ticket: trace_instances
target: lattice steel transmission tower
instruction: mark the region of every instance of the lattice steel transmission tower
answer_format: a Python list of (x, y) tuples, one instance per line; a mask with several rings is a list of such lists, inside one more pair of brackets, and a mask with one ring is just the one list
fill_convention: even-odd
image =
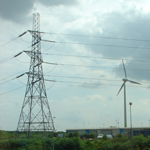
[(41, 36), (39, 30), (40, 32), (40, 16), (37, 12), (37, 14), (33, 14), (33, 33), (31, 30), (30, 32), (32, 35), (32, 47), (31, 51), (26, 52), (31, 58), (30, 64), (29, 71), (30, 72), (26, 73), (28, 75), (28, 79), (26, 87), (25, 95), (20, 115), (17, 128), (17, 132), (21, 131), (25, 131), (26, 132), (28, 137), (31, 137), (35, 130), (36, 131), (41, 131), (47, 134), (49, 130), (50, 131), (54, 131), (54, 125), (53, 120), (48, 102), (45, 86), (43, 72), (42, 63), (43, 61), (41, 51)]

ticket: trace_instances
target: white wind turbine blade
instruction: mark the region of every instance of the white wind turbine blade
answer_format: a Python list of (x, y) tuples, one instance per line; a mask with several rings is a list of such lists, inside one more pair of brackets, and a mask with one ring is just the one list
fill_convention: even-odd
[(142, 85), (140, 83), (130, 80), (127, 80), (132, 83)]
[(118, 95), (125, 84), (125, 82), (124, 82), (121, 87), (117, 94)]
[(123, 60), (122, 60), (124, 71), (126, 79), (127, 77), (127, 75), (125, 67)]

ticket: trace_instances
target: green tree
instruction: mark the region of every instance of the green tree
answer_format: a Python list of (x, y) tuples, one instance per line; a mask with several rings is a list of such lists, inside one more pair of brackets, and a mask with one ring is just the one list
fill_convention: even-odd
[(73, 134), (71, 133), (70, 132), (68, 136), (69, 138), (73, 137)]
[(85, 133), (79, 137), (83, 138), (81, 139), (87, 139), (87, 135), (88, 137), (87, 133)]
[(97, 138), (96, 137), (95, 133), (90, 133), (89, 137), (93, 139)]
[(73, 135), (73, 137), (79, 137), (79, 133), (77, 132), (76, 131)]
[(105, 133), (102, 138), (104, 141), (107, 141), (108, 139), (107, 135)]

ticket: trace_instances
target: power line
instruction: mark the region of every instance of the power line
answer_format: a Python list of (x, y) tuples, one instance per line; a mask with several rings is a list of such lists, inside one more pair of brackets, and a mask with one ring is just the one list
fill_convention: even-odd
[[(42, 53), (40, 54), (47, 55), (52, 55), (57, 56), (70, 57), (85, 58), (98, 59), (109, 60), (113, 60), (117, 61), (123, 59), (112, 58), (99, 57), (89, 56), (74, 55), (59, 54), (46, 53)], [(3, 60), (0, 61), (0, 64), (4, 63), (14, 58), (16, 58), (16, 56), (19, 56), (23, 51), (17, 54), (20, 54), (18, 55), (13, 55), (15, 56), (12, 55), (8, 57), (3, 59)], [(150, 61), (146, 60), (140, 60), (130, 59), (122, 58), (124, 59), (123, 60), (130, 61), (146, 62), (150, 62)], [(22, 63), (30, 63), (28, 62), (23, 62), (17, 59), (16, 60)], [(46, 51), (51, 48), (52, 48), (52, 47), (54, 44), (52, 46), (46, 50), (44, 51)], [(14, 57), (11, 57), (12, 56)]]
[(26, 86), (27, 85), (22, 82), (17, 78), (18, 81), (22, 84)]
[(0, 96), (11, 92), (22, 88), (26, 86), (21, 86), (21, 87), (8, 91), (0, 94)]
[[(123, 69), (121, 68), (115, 68), (107, 67), (93, 66), (77, 65), (71, 64), (63, 64), (55, 63), (43, 62), (43, 63), (52, 65), (56, 65), (67, 66), (82, 67), (86, 67), (95, 68), (102, 68), (115, 69)], [(150, 71), (150, 70), (146, 70), (136, 69), (126, 69), (129, 70), (142, 71)]]
[(51, 49), (54, 45), (56, 43), (52, 43), (54, 44), (52, 45), (47, 49), (43, 51), (47, 51)]
[(51, 89), (54, 85), (56, 83), (54, 82), (50, 87), (45, 90), (47, 90)]
[(0, 64), (2, 64), (14, 58), (12, 57), (10, 58), (6, 58), (0, 61)]
[[(46, 50), (44, 51), (46, 51), (53, 47), (55, 43), (66, 44), (72, 44), (87, 45), (96, 46), (113, 47), (126, 48), (141, 49), (150, 49), (146, 47), (130, 47), (126, 46), (110, 45), (106, 45), (94, 44), (84, 43), (80, 43), (64, 42), (50, 41), (48, 40), (41, 40), (46, 42), (50, 42), (54, 43), (51, 47)], [(29, 31), (30, 32), (37, 32), (39, 31), (33, 31), (30, 30), (26, 31), (20, 35), (16, 38), (0, 46), (1, 47), (5, 45), (18, 38), (19, 37), (23, 36), (24, 35)], [(100, 38), (105, 38), (118, 39), (131, 40), (142, 41), (137, 39), (131, 39), (119, 38), (103, 37), (98, 37)], [(76, 56), (70, 55), (72, 57), (82, 57), (95, 58), (99, 58), (97, 57), (81, 56)], [(0, 64), (5, 62), (13, 58), (6, 59), (8, 58), (3, 59), (5, 60), (0, 61)], [(73, 36), (81, 36), (92, 37), (96, 37), (98, 36), (94, 36), (78, 35), (71, 35)], [(109, 59), (114, 60), (118, 60), (120, 59), (106, 58), (100, 58), (103, 59)], [(136, 61), (147, 62), (149, 61), (137, 60), (129, 60), (132, 61)], [(143, 41), (145, 41), (150, 42), (150, 40), (142, 40)], [(63, 55), (61, 54), (61, 56), (66, 56), (68, 55)], [(70, 35), (72, 34), (63, 34), (66, 35)], [(47, 33), (45, 32), (39, 32), (41, 33)], [(52, 55), (57, 55), (55, 54), (49, 54)], [(53, 34), (57, 34), (59, 33), (55, 33)], [(29, 48), (32, 46), (27, 47)], [(59, 55), (60, 55), (60, 54), (56, 54)], [(130, 59), (125, 59), (128, 60)]]
[[(107, 79), (94, 78), (84, 77), (77, 77), (63, 76), (49, 75), (43, 75), (45, 76), (58, 77), (65, 78), (69, 78), (82, 79), (96, 80), (98, 81), (102, 80), (103, 81), (119, 81), (120, 83), (121, 80)], [(23, 83), (16, 77), (16, 78), (11, 79), (7, 81), (0, 83), (0, 85), (4, 84), (11, 81), (16, 79), (17, 78), (20, 83), (24, 85), (27, 85)], [(141, 83), (145, 83), (149, 84), (150, 82), (139, 82)], [(50, 71), (50, 72), (54, 70), (56, 66)], [(24, 75), (24, 74), (25, 73), (21, 74)], [(48, 87), (48, 89), (49, 89), (49, 88)]]
[[(17, 57), (23, 53), (23, 52), (24, 51), (20, 52), (12, 57), (12, 55), (0, 61), (0, 64), (5, 63), (5, 62)], [(9, 58), (10, 57), (12, 58)]]
[[(105, 81), (113, 81), (117, 82), (115, 81), (119, 82), (117, 81), (121, 82), (121, 80), (108, 79), (96, 78), (82, 77), (77, 77), (63, 76), (49, 75), (45, 75), (43, 76), (57, 77), (65, 78), (69, 78), (73, 79), (71, 78), (76, 79), (84, 79), (85, 80), (86, 79), (100, 81), (100, 80)], [(145, 83), (149, 84), (150, 82), (139, 82), (141, 83)]]
[(38, 32), (44, 34), (48, 34), (53, 35), (51, 34), (59, 35), (72, 36), (79, 37), (94, 38), (110, 39), (119, 40), (131, 41), (146, 42), (150, 42), (150, 40), (144, 39), (145, 40), (140, 39), (136, 39), (124, 38), (110, 37), (99, 36), (91, 35), (83, 35), (73, 34), (59, 33), (46, 32), (42, 32), (29, 30), (27, 31), (32, 32)]
[(0, 85), (4, 84), (11, 81), (16, 79), (17, 78), (12, 78), (14, 79), (11, 79), (7, 81), (0, 83)]
[[(71, 81), (73, 82), (69, 81), (63, 81), (49, 80), (45, 79), (45, 81), (55, 82), (53, 83), (57, 82), (62, 83), (68, 83), (77, 84), (81, 84), (88, 85), (88, 84), (93, 85), (97, 85), (101, 86), (99, 85), (110, 86), (121, 86), (119, 85), (105, 84), (101, 84), (91, 83), (87, 83), (83, 82), (85, 83), (81, 82), (77, 82)], [(24, 84), (24, 86), (11, 90), (0, 94), (0, 96), (11, 92), (22, 88), (26, 86)], [(142, 88), (146, 88), (148, 87), (136, 86), (127, 86), (130, 87)], [(51, 88), (54, 84), (50, 87)]]
[(44, 74), (46, 74), (52, 72), (57, 66), (58, 65), (54, 66), (54, 68)]
[[(18, 76), (16, 77), (1, 83), (0, 84), (1, 85), (16, 79), (17, 78), (20, 83), (25, 85), (25, 84), (21, 82), (18, 78)], [(22, 71), (8, 77), (4, 78), (0, 80), (1, 81), (5, 80), (13, 76), (23, 72), (28, 70), (24, 70)], [(51, 72), (57, 67), (56, 65), (53, 69), (46, 73), (46, 74)], [(21, 76), (25, 74), (24, 72), (22, 75), (21, 73)], [(20, 76), (20, 75), (19, 74), (19, 76)]]
[(62, 35), (69, 36), (82, 37), (91, 38), (95, 38), (108, 39), (121, 40), (129, 41), (133, 41), (146, 42), (150, 42), (150, 40), (147, 40), (135, 39), (122, 38), (110, 37), (103, 37), (99, 36), (87, 35), (78, 35), (72, 34), (58, 33), (50, 33), (48, 34)]
[(28, 43), (32, 43), (27, 41), (26, 41), (21, 38), (18, 38), (24, 42)]
[(6, 77), (2, 79), (0, 79), (0, 81), (5, 80), (11, 77), (21, 73), (24, 72), (28, 71), (27, 70), (26, 68), (25, 70), (23, 70), (10, 76)]
[[(118, 20), (116, 21), (121, 20), (129, 20), (127, 19), (115, 17), (109, 17), (106, 16), (104, 17), (105, 16), (101, 17), (94, 16), (94, 17), (83, 15), (73, 15), (69, 14), (71, 15), (61, 14), (55, 14), (45, 13), (41, 13), (44, 14), (50, 14), (52, 16), (61, 16), (74, 17), (79, 17), (92, 18), (101, 19), (114, 20)], [(145, 23), (150, 21), (143, 20), (137, 19), (139, 20), (133, 20), (133, 19), (132, 17), (132, 22)]]
[(95, 80), (99, 80), (112, 81), (121, 81), (119, 80), (106, 79), (102, 79), (94, 78), (80, 77), (73, 77), (67, 76), (63, 76), (49, 75), (43, 75), (45, 76), (58, 77), (65, 78), (69, 78), (82, 79), (86, 79)]
[[(18, 54), (15, 54), (8, 57), (7, 58), (5, 58), (4, 59), (0, 61), (0, 64), (5, 63), (6, 61), (8, 61), (19, 56), (19, 55), (21, 55), (24, 51), (19, 52)], [(30, 48), (31, 46), (28, 47), (24, 49), (27, 49)], [(22, 63), (27, 63), (27, 62), (22, 62)], [(12, 56), (13, 56), (13, 57)], [(11, 58), (10, 58), (11, 57)], [(17, 59), (16, 59), (17, 60)], [(19, 60), (18, 61), (19, 61)], [(20, 61), (21, 62), (21, 61)]]
[(24, 72), (26, 73), (23, 73), (20, 75), (16, 77), (11, 79), (4, 82), (0, 83), (0, 85), (4, 84), (13, 80), (18, 79), (18, 80), (20, 83), (25, 85), (25, 84), (21, 82), (18, 78), (19, 78), (26, 74), (28, 72)]
[(25, 62), (21, 61), (16, 58), (15, 58), (18, 62), (24, 63), (28, 63), (30, 62)]
[[(82, 84), (86, 85), (90, 84), (91, 85), (98, 85), (96, 86), (100, 85), (99, 86), (104, 85), (108, 86), (106, 85), (111, 86), (121, 86), (119, 85), (105, 84), (100, 84), (102, 83), (98, 84), (100, 83), (92, 83), (82, 82), (70, 81), (66, 81), (56, 80), (58, 81), (54, 80), (51, 80), (45, 79), (45, 81), (55, 82), (64, 83), (78, 84)], [(127, 86), (130, 87), (142, 88), (146, 88), (148, 87), (136, 86)]]
[(7, 42), (2, 45), (0, 45), (0, 48), (10, 43), (20, 37), (16, 37), (18, 38), (15, 38)]
[[(14, 58), (15, 58), (24, 52), (25, 51), (22, 51), (17, 54), (12, 55), (8, 57), (7, 57), (0, 61), (0, 64), (4, 63)], [(55, 43), (52, 45), (52, 46), (45, 50), (43, 51), (47, 51), (53, 47)], [(23, 62), (17, 59), (16, 60), (22, 63), (30, 63), (28, 62)], [(31, 46), (28, 47), (24, 49), (27, 49), (31, 47)]]
[(29, 31), (26, 31), (24, 32), (17, 37), (9, 41), (2, 45), (0, 45), (0, 48), (4, 46), (17, 39), (21, 37), (27, 33)]
[(61, 42), (53, 41), (45, 40), (41, 40), (41, 41), (54, 43), (65, 44), (78, 45), (85, 45), (94, 46), (107, 47), (116, 48), (114, 47), (121, 48), (134, 49), (142, 49), (149, 50), (150, 48), (146, 47), (134, 47), (130, 46), (132, 47), (128, 46), (122, 46), (114, 45), (110, 45), (96, 44), (84, 43), (80, 43), (66, 42)]
[[(58, 56), (71, 57), (77, 57), (81, 58), (79, 57), (86, 58), (99, 59), (113, 60), (122, 60), (122, 59), (112, 58), (99, 57), (89, 56), (73, 55), (69, 55), (61, 54), (55, 54), (47, 53), (43, 53), (41, 54), (48, 55), (53, 55)], [(132, 60), (134, 59), (129, 59), (123, 58), (123, 61), (124, 60), (129, 61), (133, 61), (146, 62), (150, 62), (150, 61), (146, 60), (134, 60), (136, 59)]]

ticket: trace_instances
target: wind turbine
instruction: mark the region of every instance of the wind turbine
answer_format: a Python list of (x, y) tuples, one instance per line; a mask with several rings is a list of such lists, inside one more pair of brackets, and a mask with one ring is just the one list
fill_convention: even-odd
[(122, 61), (125, 75), (125, 78), (121, 79), (123, 80), (123, 83), (117, 94), (118, 95), (124, 86), (124, 127), (127, 127), (127, 121), (126, 108), (126, 82), (128, 81), (134, 84), (140, 84), (140, 83), (127, 79), (127, 75), (125, 67), (123, 60)]

